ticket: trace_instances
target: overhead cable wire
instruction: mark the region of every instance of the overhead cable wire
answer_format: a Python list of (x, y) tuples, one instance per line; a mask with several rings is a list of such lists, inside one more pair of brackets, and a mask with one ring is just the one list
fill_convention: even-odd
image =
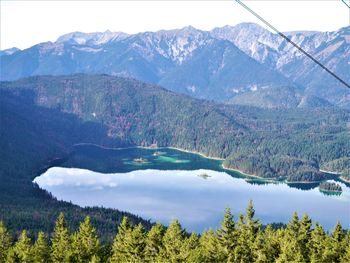
[(341, 78), (334, 73), (325, 66), (311, 55), (302, 48), (283, 33), (281, 32), (277, 29), (271, 24), (254, 11), (246, 5), (241, 1), (239, 0), (235, 0), (235, 1), (257, 18), (267, 26), (274, 31), (288, 42), (291, 44), (318, 65), (331, 75), (340, 82), (348, 88), (350, 89), (350, 85)]
[(345, 0), (340, 0), (347, 6), (350, 10), (350, 3), (349, 5), (346, 1), (345, 3)]

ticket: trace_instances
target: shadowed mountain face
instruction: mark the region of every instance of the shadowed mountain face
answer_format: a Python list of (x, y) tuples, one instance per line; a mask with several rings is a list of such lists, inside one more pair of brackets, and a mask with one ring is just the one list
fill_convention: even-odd
[[(42, 43), (21, 51), (3, 51), (0, 58), (1, 67), (0, 78), (5, 81), (27, 76), (47, 74), (55, 75), (77, 73), (104, 73), (118, 76), (131, 77), (150, 83), (160, 84), (168, 89), (195, 97), (226, 102), (238, 102), (242, 104), (260, 106), (271, 103), (261, 103), (266, 89), (275, 91), (275, 97), (281, 96), (280, 87), (292, 89), (295, 94), (291, 102), (280, 104), (276, 102), (276, 107), (299, 105), (302, 100), (309, 96), (335, 105), (349, 107), (350, 92), (318, 66), (277, 35), (252, 23), (245, 23), (234, 26), (216, 28), (209, 32), (198, 30), (192, 27), (186, 27), (182, 29), (153, 32), (147, 32), (131, 35), (118, 32), (87, 33), (75, 32), (62, 36), (55, 42)], [(287, 35), (330, 69), (349, 83), (349, 78), (350, 26), (335, 32), (292, 32)], [(256, 103), (250, 98), (258, 98)], [(298, 100), (299, 104), (292, 101)]]

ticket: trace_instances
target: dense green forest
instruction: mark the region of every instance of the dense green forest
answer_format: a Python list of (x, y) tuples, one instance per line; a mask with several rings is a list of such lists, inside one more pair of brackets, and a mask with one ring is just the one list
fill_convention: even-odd
[[(51, 195), (31, 182), (36, 176), (52, 165), (56, 165), (65, 160), (61, 159), (71, 152), (70, 146), (78, 140), (93, 140), (97, 143), (102, 143), (106, 140), (105, 131), (98, 125), (91, 123), (83, 123), (73, 116), (54, 110), (33, 105), (32, 101), (33, 97), (30, 92), (26, 92), (14, 94), (1, 89), (0, 104), (0, 114), (1, 119), (0, 132), (0, 220), (4, 221), (11, 231), (25, 228), (31, 236), (39, 229), (48, 232), (53, 230), (54, 223), (59, 211), (63, 211), (72, 229), (76, 229), (83, 218), (88, 215), (95, 224), (102, 237), (106, 239), (110, 238), (109, 234), (116, 230), (116, 223), (121, 222), (123, 216), (127, 215), (131, 221), (137, 223), (142, 222), (147, 229), (151, 226), (149, 222), (131, 214), (111, 209), (93, 208), (85, 209), (69, 203), (55, 200)], [(114, 144), (124, 146), (115, 139)]]
[(220, 227), (216, 230), (208, 230), (201, 235), (185, 232), (179, 221), (175, 220), (166, 228), (157, 222), (149, 231), (145, 230), (142, 224), (133, 224), (125, 216), (119, 226), (113, 242), (109, 243), (101, 243), (89, 216), (80, 224), (78, 230), (72, 233), (67, 227), (66, 221), (63, 213), (58, 216), (53, 233), (48, 235), (39, 230), (34, 243), (25, 230), (14, 240), (2, 222), (0, 222), (0, 262), (80, 262), (84, 263), (89, 262), (192, 262), (248, 262), (341, 262), (348, 263), (350, 259), (350, 232), (345, 232), (338, 222), (330, 234), (326, 233), (321, 225), (316, 223), (313, 228), (312, 220), (306, 215), (300, 220), (296, 212), (285, 228), (274, 229), (269, 225), (263, 229), (258, 219), (254, 217), (255, 210), (250, 202), (244, 216), (241, 214), (236, 221), (228, 208)]
[[(269, 178), (281, 177), (290, 181), (321, 181), (328, 177), (318, 169), (321, 165), (350, 155), (350, 135), (346, 125), (350, 116), (348, 111), (332, 108), (273, 110), (262, 110), (258, 108), (215, 104), (207, 101), (196, 100), (185, 96), (176, 94), (156, 86), (148, 85), (135, 80), (113, 77), (105, 75), (80, 75), (56, 77), (45, 76), (28, 78), (13, 82), (2, 82), (3, 89), (19, 92), (23, 91), (32, 92), (35, 104), (62, 112), (75, 114), (81, 121), (103, 124), (109, 139), (122, 141), (128, 144), (145, 146), (153, 144), (160, 146), (172, 146), (200, 152), (209, 156), (225, 158), (225, 167), (238, 169), (247, 173)], [(350, 166), (346, 165), (340, 171), (346, 170)]]
[[(290, 181), (315, 181), (327, 179), (327, 175), (319, 171), (320, 166), (350, 156), (350, 142), (348, 129), (345, 124), (349, 121), (349, 111), (333, 108), (317, 109), (263, 110), (251, 107), (242, 106), (220, 105), (179, 95), (156, 86), (145, 84), (135, 80), (102, 75), (79, 75), (53, 77), (49, 76), (33, 77), (11, 82), (1, 82), (0, 89), (0, 157), (0, 218), (11, 231), (26, 229), (31, 236), (39, 229), (48, 232), (52, 231), (58, 212), (63, 210), (72, 230), (77, 229), (79, 222), (89, 214), (100, 236), (107, 239), (125, 214), (118, 211), (100, 208), (81, 208), (66, 202), (57, 201), (48, 193), (32, 184), (32, 180), (50, 166), (57, 165), (71, 153), (73, 144), (85, 142), (112, 147), (139, 145), (173, 146), (200, 152), (209, 156), (225, 158), (224, 165), (264, 177), (283, 179)], [(151, 226), (149, 222), (128, 214), (129, 219), (134, 223), (141, 222), (147, 229)], [(350, 167), (343, 165), (340, 172), (346, 171)]]

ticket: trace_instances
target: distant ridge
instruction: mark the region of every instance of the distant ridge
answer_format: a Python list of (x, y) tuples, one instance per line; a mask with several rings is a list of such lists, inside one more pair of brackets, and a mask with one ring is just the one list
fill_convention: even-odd
[[(8, 52), (1, 51), (1, 64), (0, 80), (12, 80), (28, 76), (48, 74), (55, 75), (78, 73), (100, 73), (135, 78), (149, 83), (160, 84), (173, 91), (204, 99), (213, 99), (221, 102), (238, 101), (235, 97), (249, 93), (257, 98), (261, 89), (269, 88), (273, 90), (279, 87), (287, 87), (300, 90), (303, 96), (317, 97), (339, 107), (350, 108), (350, 91), (343, 87), (277, 35), (254, 23), (242, 23), (235, 26), (226, 26), (208, 31), (199, 30), (191, 26), (178, 29), (139, 33), (130, 35), (125, 33), (108, 31), (92, 33), (72, 32), (59, 37), (56, 42), (41, 43), (27, 49)], [(350, 26), (332, 32), (300, 31), (287, 33), (292, 40), (301, 46), (344, 80), (350, 82)]]

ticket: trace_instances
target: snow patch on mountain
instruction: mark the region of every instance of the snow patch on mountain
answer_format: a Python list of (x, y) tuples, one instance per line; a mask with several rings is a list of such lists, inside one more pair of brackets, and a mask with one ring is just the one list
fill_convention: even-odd
[(127, 38), (128, 34), (121, 32), (112, 32), (108, 30), (104, 32), (87, 33), (79, 32), (75, 32), (69, 33), (59, 37), (56, 41), (56, 43), (67, 43), (81, 45), (100, 45), (104, 44), (108, 42), (121, 40)]

